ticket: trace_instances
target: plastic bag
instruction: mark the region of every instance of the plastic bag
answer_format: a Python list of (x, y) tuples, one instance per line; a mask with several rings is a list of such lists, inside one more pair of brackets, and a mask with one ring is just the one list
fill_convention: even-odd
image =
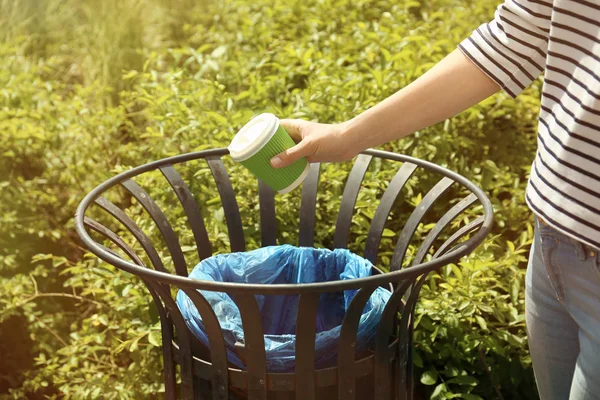
[[(372, 264), (367, 260), (344, 249), (329, 250), (283, 245), (261, 248), (250, 252), (222, 254), (203, 260), (193, 270), (189, 277), (201, 280), (227, 282), (273, 284), (296, 283), (308, 283), (352, 279), (371, 276)], [(296, 320), (299, 302), (299, 295), (255, 295), (261, 313), (266, 353), (267, 369), (272, 372), (286, 372), (294, 370), (295, 358), (295, 340)], [(348, 290), (344, 292), (322, 294), (318, 308), (315, 350), (315, 368), (325, 368), (335, 365), (337, 358), (337, 344), (345, 312), (357, 290)], [(245, 343), (240, 312), (228, 294), (201, 290), (202, 294), (212, 306), (221, 325), (226, 345), (229, 362), (244, 370), (244, 364), (234, 348), (235, 343)], [(379, 287), (372, 294), (363, 311), (358, 329), (356, 346), (357, 354), (365, 352), (373, 343), (380, 316), (391, 294), (389, 290)], [(200, 316), (193, 303), (183, 291), (179, 291), (176, 300), (188, 327), (202, 343), (208, 347), (208, 337)]]

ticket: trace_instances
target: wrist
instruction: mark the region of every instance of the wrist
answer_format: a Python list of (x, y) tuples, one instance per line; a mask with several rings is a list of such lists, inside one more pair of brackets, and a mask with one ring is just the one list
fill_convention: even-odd
[(354, 118), (338, 124), (339, 136), (345, 145), (348, 150), (348, 158), (352, 158), (369, 147), (365, 142), (365, 137), (361, 137), (355, 118)]

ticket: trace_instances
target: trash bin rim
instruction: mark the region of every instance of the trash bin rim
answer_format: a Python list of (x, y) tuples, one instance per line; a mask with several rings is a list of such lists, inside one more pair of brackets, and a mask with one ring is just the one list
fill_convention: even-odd
[(420, 275), (457, 261), (474, 250), (490, 232), (493, 222), (493, 210), (491, 202), (481, 189), (462, 175), (433, 163), (408, 156), (380, 150), (368, 149), (361, 153), (387, 160), (412, 163), (427, 170), (449, 178), (470, 190), (478, 199), (484, 210), (483, 223), (476, 233), (469, 239), (460, 243), (440, 257), (411, 267), (383, 274), (350, 280), (302, 284), (247, 284), (203, 281), (139, 266), (123, 259), (107, 251), (90, 236), (84, 225), (84, 215), (91, 204), (104, 192), (122, 182), (140, 174), (165, 166), (203, 158), (224, 156), (229, 154), (228, 148), (219, 148), (178, 155), (147, 163), (116, 175), (97, 186), (85, 196), (78, 206), (75, 214), (74, 223), (76, 231), (85, 246), (99, 258), (123, 270), (146, 279), (177, 286), (210, 291), (245, 294), (293, 294), (330, 292), (342, 290), (354, 290), (366, 287), (378, 286), (415, 278)]

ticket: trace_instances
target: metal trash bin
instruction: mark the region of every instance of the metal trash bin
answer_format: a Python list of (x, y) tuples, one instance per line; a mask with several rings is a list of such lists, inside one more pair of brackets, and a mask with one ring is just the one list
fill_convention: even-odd
[[(493, 215), (491, 203), (482, 190), (464, 177), (434, 164), (406, 156), (378, 150), (368, 150), (357, 156), (344, 187), (333, 240), (333, 248), (346, 248), (357, 198), (369, 164), (377, 158), (400, 165), (381, 197), (371, 221), (363, 256), (376, 266), (381, 239), (392, 208), (402, 189), (413, 174), (420, 169), (441, 178), (410, 213), (398, 237), (387, 273), (376, 267), (372, 276), (360, 279), (304, 284), (267, 285), (201, 281), (188, 278), (188, 268), (177, 235), (160, 207), (132, 178), (159, 170), (178, 198), (193, 233), (199, 258), (204, 259), (212, 255), (212, 247), (201, 211), (190, 189), (174, 166), (194, 160), (207, 161), (220, 196), (228, 231), (231, 251), (244, 251), (246, 247), (242, 219), (233, 186), (222, 158), (228, 155), (228, 149), (215, 149), (180, 155), (149, 163), (119, 174), (96, 187), (80, 202), (75, 217), (75, 227), (85, 246), (101, 259), (125, 271), (139, 276), (152, 296), (160, 318), (164, 367), (165, 395), (167, 399), (215, 399), (247, 398), (251, 400), (282, 399), (412, 399), (412, 356), (413, 316), (419, 291), (429, 272), (457, 261), (474, 250), (491, 230)], [(296, 331), (296, 354), (295, 373), (273, 373), (266, 369), (263, 327), (255, 295), (299, 295)], [(357, 290), (344, 316), (339, 337), (337, 366), (315, 370), (315, 319), (321, 293), (338, 293), (345, 290)], [(225, 292), (234, 300), (241, 314), (245, 342), (239, 350), (246, 364), (245, 370), (228, 363), (224, 339), (215, 312), (198, 290)], [(380, 285), (393, 291), (378, 325), (373, 352), (361, 358), (355, 358), (356, 335), (362, 311), (371, 294)], [(166, 245), (175, 273), (168, 271), (152, 240), (128, 214), (106, 198), (106, 192), (121, 187), (140, 204), (154, 223)], [(321, 164), (313, 164), (302, 188), (298, 232), (298, 246), (313, 246), (316, 202)], [(274, 192), (262, 182), (258, 182), (261, 246), (275, 245), (277, 240)], [(189, 330), (175, 302), (175, 292), (182, 289), (194, 303), (206, 327), (210, 345), (207, 349)], [(409, 245), (425, 215), (434, 205), (443, 201), (449, 206), (421, 241), (408, 267), (403, 267)], [(93, 204), (107, 213), (129, 232), (144, 253), (140, 254), (117, 233), (86, 214)], [(453, 205), (442, 195), (453, 185), (459, 185), (461, 193), (469, 193)], [(466, 210), (473, 207), (482, 215), (464, 219)], [(180, 368), (181, 385), (176, 384), (177, 364)], [(103, 239), (99, 242), (91, 237), (92, 230)], [(452, 225), (456, 231), (442, 235)]]

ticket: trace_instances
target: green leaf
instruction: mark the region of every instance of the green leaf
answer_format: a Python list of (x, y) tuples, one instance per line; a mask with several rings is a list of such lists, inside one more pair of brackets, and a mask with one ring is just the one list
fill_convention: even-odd
[(436, 371), (431, 369), (429, 370), (424, 372), (421, 376), (421, 377), (420, 381), (425, 385), (434, 385), (437, 381), (438, 376)]
[(98, 316), (98, 318), (99, 322), (105, 326), (108, 326), (109, 322), (107, 315), (102, 314)]
[(511, 300), (513, 303), (517, 303), (519, 298), (520, 287), (519, 280), (515, 279), (513, 279), (510, 284), (510, 292)]
[(128, 295), (133, 287), (131, 284), (127, 284), (123, 289), (121, 293), (122, 296), (125, 297)]
[(468, 400), (484, 400), (483, 398), (477, 395), (472, 394), (468, 393), (462, 393), (458, 396), (461, 398)]
[(463, 310), (471, 304), (472, 304), (470, 300), (462, 300), (458, 307), (459, 312)]
[(227, 125), (228, 121), (227, 120), (224, 116), (219, 113), (211, 111), (207, 111), (209, 112), (206, 112), (206, 115), (211, 117), (216, 120), (219, 124), (224, 126)]
[(148, 335), (148, 342), (154, 346), (159, 347), (162, 345), (161, 340), (161, 332), (157, 331), (151, 331)]
[(140, 338), (135, 338), (137, 339), (134, 339), (129, 347), (129, 351), (131, 352), (135, 352), (138, 348), (138, 346)]
[(515, 252), (515, 248), (514, 244), (510, 241), (506, 241), (507, 246), (510, 252), (510, 253), (514, 253)]
[(122, 79), (127, 80), (129, 80), (137, 76), (138, 75), (138, 71), (132, 70), (123, 75)]
[(482, 311), (486, 313), (493, 313), (494, 311), (494, 310), (491, 306), (481, 303), (476, 303), (477, 308)]
[(215, 58), (219, 58), (223, 56), (227, 51), (227, 47), (226, 45), (223, 45), (219, 46), (211, 53), (211, 57)]
[(462, 281), (463, 280), (463, 276), (462, 272), (458, 266), (454, 264), (451, 264), (451, 267), (452, 271), (457, 278)]
[(397, 234), (395, 232), (387, 228), (385, 228), (382, 234), (383, 237), (393, 237)]
[(438, 385), (437, 385), (433, 392), (432, 391), (431, 397), (432, 399), (436, 399), (437, 398), (446, 392), (447, 388), (446, 389), (446, 384), (442, 383)]
[(148, 313), (150, 321), (152, 324), (156, 324), (159, 320), (159, 316), (158, 309), (155, 303), (151, 300), (148, 304)]
[(522, 338), (515, 335), (511, 333), (508, 333), (507, 338), (508, 342), (510, 345), (518, 348), (523, 346), (524, 342)]
[(419, 368), (423, 368), (424, 362), (423, 364), (423, 360), (421, 357), (420, 353), (413, 347), (412, 353), (413, 355), (413, 364)]
[(453, 377), (458, 376), (461, 371), (455, 366), (451, 365), (446, 365), (444, 369), (443, 374), (447, 377)]
[(478, 384), (478, 380), (471, 376), (467, 376), (465, 375), (463, 376), (458, 376), (451, 379), (447, 381), (448, 384), (453, 383), (459, 384), (462, 385), (476, 386)]
[(468, 316), (472, 315), (475, 311), (475, 307), (472, 302), (469, 302), (469, 303), (461, 312), (463, 316)]
[(481, 316), (477, 315), (475, 315), (475, 318), (477, 322), (481, 329), (486, 330), (488, 330), (487, 324), (485, 320)]

